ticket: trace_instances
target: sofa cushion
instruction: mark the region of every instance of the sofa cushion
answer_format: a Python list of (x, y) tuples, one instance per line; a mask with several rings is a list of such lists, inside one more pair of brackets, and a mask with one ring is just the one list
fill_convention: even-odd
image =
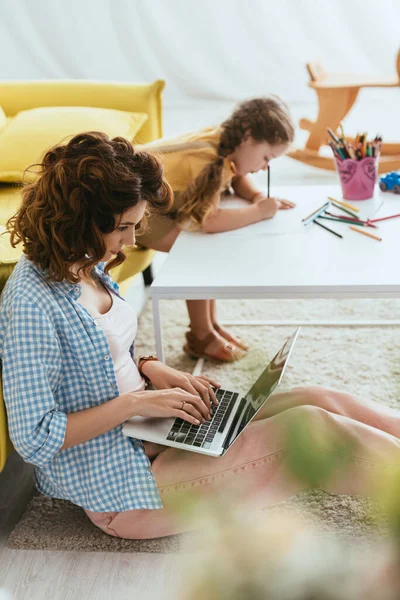
[(5, 465), (8, 455), (13, 451), (13, 447), (8, 434), (7, 417), (3, 397), (1, 386), (1, 381), (0, 384), (0, 473)]
[(147, 114), (128, 112), (111, 109), (67, 106), (68, 107), (48, 107), (36, 108), (19, 112), (15, 117), (9, 119), (2, 129), (0, 123), (0, 182), (22, 182), (26, 168), (40, 161), (46, 150), (58, 143), (65, 142), (72, 136), (85, 131), (103, 131), (111, 137), (122, 136), (132, 141), (147, 119)]
[(0, 225), (5, 225), (9, 218), (13, 216), (17, 211), (21, 202), (21, 196), (22, 184), (10, 184), (0, 183)]
[(0, 131), (4, 128), (7, 123), (7, 119), (6, 115), (0, 105)]
[(18, 244), (14, 249), (10, 243), (10, 237), (4, 226), (0, 224), (0, 292), (2, 291), (8, 278), (12, 272), (16, 264), (21, 256), (23, 251), (22, 244)]

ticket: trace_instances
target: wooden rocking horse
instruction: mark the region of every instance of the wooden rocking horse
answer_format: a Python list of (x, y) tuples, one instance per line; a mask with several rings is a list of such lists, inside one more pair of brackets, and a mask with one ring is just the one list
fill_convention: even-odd
[[(310, 77), (309, 86), (315, 90), (318, 96), (319, 108), (317, 120), (313, 122), (305, 118), (301, 119), (299, 124), (302, 129), (308, 130), (310, 134), (304, 149), (298, 149), (288, 153), (288, 156), (305, 163), (320, 168), (335, 170), (335, 163), (333, 157), (322, 156), (319, 152), (322, 145), (326, 145), (328, 141), (327, 127), (335, 132), (354, 104), (361, 88), (370, 87), (379, 87), (384, 88), (400, 86), (400, 50), (397, 55), (396, 67), (398, 75), (396, 79), (376, 79), (354, 74), (330, 74), (325, 72), (321, 63), (317, 61), (306, 65)], [(378, 169), (379, 173), (386, 173), (400, 168), (400, 143), (383, 143)], [(352, 138), (346, 139), (353, 142)]]

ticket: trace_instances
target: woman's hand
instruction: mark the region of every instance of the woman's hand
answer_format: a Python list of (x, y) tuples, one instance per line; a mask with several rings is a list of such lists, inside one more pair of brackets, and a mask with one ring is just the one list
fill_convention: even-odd
[(290, 201), (273, 197), (268, 198), (264, 194), (261, 198), (261, 195), (258, 200), (256, 199), (255, 203), (259, 209), (261, 217), (261, 220), (272, 218), (278, 210), (285, 210), (290, 209), (295, 207), (295, 203)]
[(209, 410), (198, 394), (192, 394), (187, 392), (180, 388), (173, 388), (162, 390), (135, 392), (123, 394), (129, 398), (132, 403), (132, 417), (136, 416), (165, 418), (178, 417), (196, 425), (203, 423), (211, 417)]
[(211, 386), (220, 387), (220, 384), (205, 376), (194, 376), (189, 373), (179, 371), (168, 366), (159, 361), (147, 361), (143, 366), (142, 372), (150, 379), (152, 385), (159, 390), (175, 388), (180, 388), (191, 394), (198, 395), (203, 401), (207, 407), (207, 410), (210, 411), (212, 403), (217, 406), (218, 404), (215, 394)]

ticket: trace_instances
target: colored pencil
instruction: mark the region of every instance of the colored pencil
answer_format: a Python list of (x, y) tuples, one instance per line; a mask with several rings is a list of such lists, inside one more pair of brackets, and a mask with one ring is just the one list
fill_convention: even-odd
[(386, 216), (388, 217), (383, 217), (371, 220), (370, 222), (373, 223), (377, 222), (394, 218), (399, 217), (400, 217), (400, 214), (394, 214), (396, 215)]
[(367, 224), (360, 221), (356, 221), (344, 218), (340, 218), (322, 215), (321, 214), (318, 218), (339, 222), (350, 224), (356, 224), (363, 227), (367, 227), (368, 225)]
[(341, 205), (353, 211), (354, 212), (359, 212), (359, 209), (348, 203), (343, 201), (344, 200), (338, 200), (332, 197), (328, 196), (328, 199)]
[(382, 238), (379, 237), (371, 233), (364, 230), (358, 229), (357, 227), (350, 225), (350, 229), (354, 231), (358, 232), (374, 239), (378, 241), (382, 241)]
[(329, 232), (340, 238), (342, 238), (344, 237), (340, 234), (322, 224), (316, 220), (312, 221), (319, 226), (323, 228)]
[(333, 206), (337, 207), (336, 208), (345, 212), (358, 220), (360, 220), (355, 213), (352, 212), (346, 208), (340, 205), (335, 202), (332, 201)]
[(339, 140), (334, 133), (329, 127), (327, 130), (330, 136), (336, 144), (339, 144), (340, 142)]
[(329, 202), (327, 202), (319, 208), (314, 211), (306, 217), (302, 219), (302, 223), (303, 222), (307, 221), (317, 213), (323, 209), (329, 206)]
[(267, 193), (268, 199), (270, 196), (270, 165), (268, 165), (267, 183)]
[(332, 213), (328, 211), (325, 211), (325, 214), (329, 216), (333, 217), (337, 219), (341, 219), (353, 224), (362, 224), (376, 229), (378, 227), (368, 220), (366, 221), (361, 220), (355, 217), (349, 217)]
[(360, 161), (367, 157), (379, 158), (382, 146), (382, 137), (378, 134), (373, 141), (367, 141), (367, 131), (361, 134), (357, 134), (356, 138), (352, 141), (346, 139), (342, 123), (339, 124), (341, 132), (340, 136), (338, 136), (330, 129), (327, 130), (329, 135), (333, 141), (328, 142), (329, 146), (331, 147), (335, 157), (340, 162), (344, 160), (349, 159)]

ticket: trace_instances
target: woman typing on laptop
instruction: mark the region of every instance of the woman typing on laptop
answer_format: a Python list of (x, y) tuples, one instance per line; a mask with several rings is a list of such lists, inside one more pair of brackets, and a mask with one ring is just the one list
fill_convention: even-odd
[[(354, 442), (344, 475), (325, 485), (329, 492), (355, 494), (367, 493), (371, 464), (383, 469), (400, 458), (400, 419), (397, 412), (374, 403), (364, 403), (351, 396), (320, 388), (302, 388), (273, 396), (224, 456), (217, 458), (122, 436), (123, 423), (134, 417), (157, 417), (180, 418), (191, 425), (199, 425), (210, 417), (212, 405), (217, 406), (212, 380), (176, 371), (149, 357), (133, 361), (133, 347), (137, 326), (135, 313), (118, 294), (118, 288), (107, 274), (109, 268), (123, 261), (122, 248), (135, 242), (135, 228), (144, 221), (147, 210), (166, 210), (171, 196), (158, 161), (144, 152), (135, 152), (130, 143), (121, 138), (110, 139), (103, 133), (82, 134), (46, 153), (38, 179), (24, 188), (21, 208), (8, 224), (13, 244), (24, 244), (24, 254), (8, 281), (2, 295), (0, 315), (0, 351), (3, 389), (11, 438), (17, 452), (35, 467), (35, 481), (39, 491), (49, 497), (66, 499), (82, 507), (92, 522), (110, 535), (128, 538), (153, 538), (184, 531), (189, 527), (183, 514), (175, 511), (187, 490), (209, 494), (227, 495), (238, 486), (262, 507), (298, 491), (300, 485), (288, 477), (284, 464), (285, 442), (281, 423), (286, 415), (311, 417), (314, 430), (325, 438), (343, 436)], [(150, 381), (157, 390), (145, 390), (145, 380)]]

